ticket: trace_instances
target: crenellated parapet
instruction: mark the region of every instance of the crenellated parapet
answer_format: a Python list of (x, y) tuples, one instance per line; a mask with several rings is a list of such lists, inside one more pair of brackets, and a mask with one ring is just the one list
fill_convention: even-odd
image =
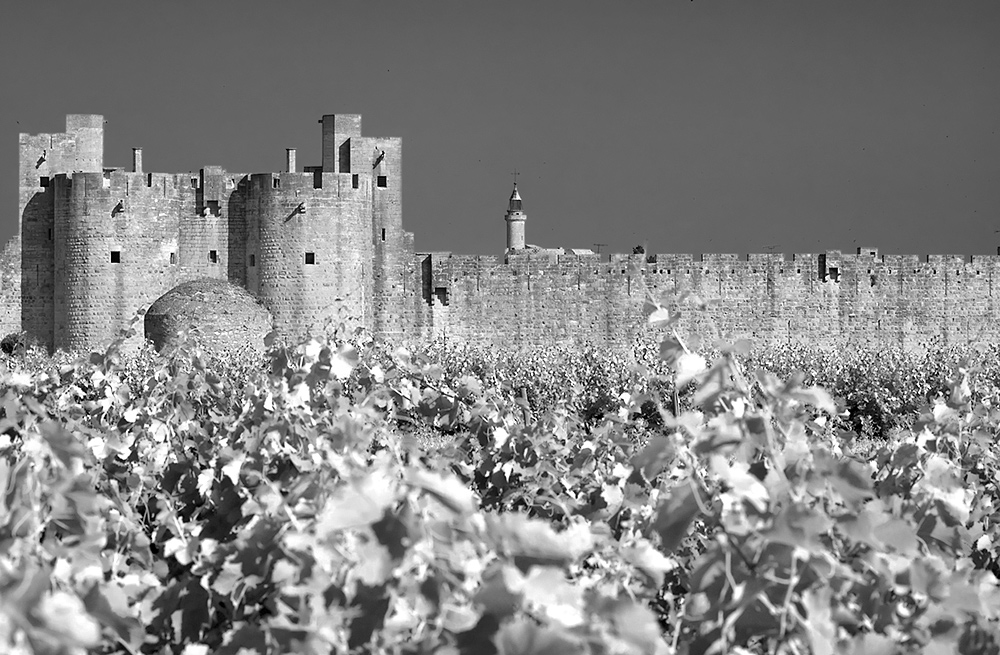
[(423, 336), (449, 335), (453, 338), (492, 338), (499, 342), (543, 345), (555, 341), (612, 343), (630, 339), (642, 325), (642, 305), (647, 296), (669, 300), (687, 292), (694, 295), (706, 309), (685, 312), (684, 328), (712, 338), (749, 337), (758, 341), (800, 341), (833, 345), (855, 342), (876, 342), (907, 347), (933, 339), (957, 342), (1000, 339), (1000, 306), (993, 289), (1000, 281), (1000, 256), (884, 255), (871, 248), (848, 254), (833, 250), (822, 253), (683, 254), (669, 253), (599, 255), (556, 250), (507, 251), (502, 261), (442, 253), (419, 256), (427, 318)]
[(286, 150), (286, 172), (252, 174), (232, 173), (213, 165), (192, 173), (146, 172), (141, 148), (133, 148), (131, 171), (103, 166), (103, 116), (70, 115), (64, 132), (20, 136), (20, 170), (19, 233), (12, 246), (20, 257), (18, 276), (0, 275), (0, 297), (11, 297), (0, 319), (9, 332), (21, 327), (52, 348), (88, 349), (106, 343), (139, 310), (182, 282), (204, 278), (226, 280), (251, 291), (270, 307), (281, 330), (299, 335), (339, 309), (367, 324), (402, 335), (410, 324), (395, 319), (410, 293), (406, 286), (414, 236), (402, 228), (401, 139), (362, 136), (359, 115), (329, 115), (322, 118), (323, 164), (298, 168), (294, 149)]
[(182, 284), (194, 280), (218, 280), (247, 290), (266, 307), (278, 331), (292, 338), (344, 317), (392, 340), (440, 337), (519, 345), (560, 342), (625, 343), (643, 333), (643, 302), (651, 297), (670, 303), (685, 292), (703, 311), (683, 311), (680, 328), (711, 338), (749, 337), (761, 341), (805, 341), (839, 346), (861, 341), (907, 346), (933, 339), (957, 342), (1000, 339), (1000, 304), (993, 293), (1000, 280), (1000, 256), (888, 255), (873, 247), (815, 253), (669, 253), (599, 254), (586, 249), (542, 248), (528, 244), (523, 199), (516, 187), (507, 202), (507, 246), (499, 256), (472, 256), (441, 252), (415, 253), (413, 234), (402, 227), (402, 139), (363, 135), (359, 114), (334, 114), (321, 117), (322, 163), (300, 167), (294, 147), (284, 150), (284, 171), (247, 174), (209, 165), (188, 173), (145, 172), (142, 148), (133, 148), (131, 170), (104, 166), (102, 116), (70, 115), (63, 133), (20, 135), (19, 232), (0, 258), (0, 324), (5, 334), (19, 328), (52, 347), (80, 350), (104, 345), (140, 309)]

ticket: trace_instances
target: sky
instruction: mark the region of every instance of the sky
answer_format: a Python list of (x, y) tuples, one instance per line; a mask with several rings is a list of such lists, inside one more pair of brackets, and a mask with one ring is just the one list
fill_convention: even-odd
[(67, 113), (97, 113), (105, 116), (105, 166), (131, 166), (131, 147), (142, 147), (145, 171), (186, 172), (217, 164), (235, 172), (281, 171), (286, 147), (298, 148), (298, 166), (320, 164), (322, 114), (361, 113), (365, 135), (403, 138), (403, 221), (420, 250), (499, 255), (505, 246), (504, 215), (516, 168), (530, 244), (619, 252), (712, 253), (854, 251), (859, 245), (902, 254), (998, 254), (1000, 229), (1000, 2), (889, 0), (592, 2), (588, 0), (367, 2), (226, 0), (157, 2), (5, 0), (0, 37), (0, 241), (17, 231), (17, 133), (60, 132)]

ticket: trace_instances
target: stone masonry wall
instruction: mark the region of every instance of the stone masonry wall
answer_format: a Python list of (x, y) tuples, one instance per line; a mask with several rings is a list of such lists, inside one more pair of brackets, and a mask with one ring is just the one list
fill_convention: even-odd
[(83, 351), (106, 344), (130, 321), (140, 307), (147, 306), (180, 281), (203, 275), (200, 266), (186, 265), (185, 256), (193, 260), (195, 255), (185, 252), (181, 238), (182, 217), (194, 216), (194, 190), (186, 176), (128, 173), (116, 170), (103, 173), (81, 173), (57, 176), (55, 184), (55, 261), (59, 263), (55, 272), (55, 314), (54, 347)]
[(403, 230), (402, 213), (402, 142), (400, 138), (355, 137), (351, 139), (352, 174), (369, 175), (372, 200), (371, 240), (374, 246), (374, 258), (372, 263), (371, 296), (374, 300), (367, 322), (378, 333), (388, 338), (398, 338), (405, 330), (403, 311), (408, 292), (404, 281), (412, 255), (412, 235)]
[(20, 235), (15, 235), (0, 251), (0, 339), (10, 334), (21, 331), (21, 276)]
[(21, 327), (42, 343), (52, 347), (54, 336), (56, 271), (64, 266), (62, 261), (56, 261), (54, 187), (54, 178), (59, 173), (101, 172), (103, 157), (103, 115), (67, 115), (65, 132), (46, 134), (21, 134), (19, 138), (19, 180), (18, 233), (21, 247), (20, 316)]
[(934, 339), (950, 343), (1000, 340), (1000, 304), (993, 293), (1000, 280), (1000, 256), (880, 255), (876, 249), (861, 247), (855, 255), (832, 251), (816, 254), (736, 256), (731, 254), (569, 255), (528, 251), (493, 257), (414, 252), (413, 234), (403, 228), (401, 138), (362, 136), (360, 115), (329, 115), (322, 117), (322, 165), (284, 173), (236, 174), (208, 165), (195, 175), (130, 172), (103, 167), (103, 117), (95, 115), (69, 115), (64, 133), (20, 135), (19, 232), (0, 254), (0, 336), (23, 329), (47, 346), (80, 350), (103, 346), (142, 308), (188, 280), (211, 278), (244, 287), (266, 304), (279, 331), (292, 338), (319, 327), (339, 310), (387, 340), (442, 338), (520, 346), (570, 342), (624, 345), (643, 332), (643, 301), (650, 296), (668, 299), (688, 290), (706, 304), (705, 312), (686, 311), (681, 328), (710, 339), (748, 337), (758, 342), (799, 341), (836, 346), (867, 342), (911, 346)]
[(351, 318), (360, 319), (367, 314), (372, 299), (364, 281), (370, 281), (373, 252), (371, 237), (372, 195), (369, 176), (362, 176), (356, 189), (349, 173), (305, 173), (255, 174), (250, 177), (247, 203), (248, 246), (257, 249), (246, 254), (254, 257), (256, 271), (250, 276), (257, 288), (251, 288), (262, 300), (274, 318), (276, 329), (291, 338), (321, 327), (324, 320), (342, 306)]
[(411, 284), (423, 284), (422, 297), (414, 309), (413, 339), (440, 338), (513, 345), (543, 345), (561, 342), (586, 342), (611, 345), (629, 343), (643, 327), (642, 305), (647, 296), (671, 298), (687, 290), (706, 302), (706, 312), (685, 311), (681, 328), (710, 339), (747, 337), (757, 342), (803, 341), (833, 346), (872, 342), (910, 347), (935, 339), (950, 343), (1000, 340), (1000, 303), (994, 295), (994, 285), (1000, 281), (1000, 257), (846, 255), (832, 250), (821, 255), (799, 254), (787, 260), (783, 255), (634, 255), (611, 255), (610, 260), (594, 255), (510, 254), (505, 262), (500, 258), (430, 254), (417, 256), (411, 269)]

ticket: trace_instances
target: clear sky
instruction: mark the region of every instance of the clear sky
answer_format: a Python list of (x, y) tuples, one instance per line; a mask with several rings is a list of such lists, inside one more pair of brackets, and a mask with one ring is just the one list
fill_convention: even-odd
[(643, 242), (649, 252), (817, 252), (873, 245), (888, 253), (996, 254), (1000, 239), (1000, 2), (914, 0), (777, 2), (664, 1), (353, 2), (276, 0), (126, 2), (5, 0), (0, 27), (0, 240), (16, 231), (17, 133), (61, 132), (67, 112), (105, 115), (105, 166), (129, 166), (132, 146), (143, 146), (146, 171), (184, 172), (219, 164), (234, 172), (281, 171), (286, 147), (297, 147), (299, 165), (320, 164), (320, 115), (361, 112), (366, 135), (403, 137), (404, 226), (416, 234), (417, 249), (496, 254), (504, 248), (504, 214), (515, 167), (524, 202), (529, 243), (624, 252)]

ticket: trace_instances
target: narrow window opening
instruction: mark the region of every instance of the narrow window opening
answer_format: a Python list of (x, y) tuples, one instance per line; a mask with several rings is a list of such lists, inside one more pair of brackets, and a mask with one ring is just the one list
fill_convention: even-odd
[(175, 265), (176, 263), (176, 253), (172, 251), (169, 255), (169, 264), (171, 265)]
[(387, 187), (387, 177), (383, 175), (379, 175), (378, 177), (377, 175), (377, 187), (383, 188)]
[(217, 250), (210, 250), (209, 253), (209, 261), (212, 263), (218, 263), (218, 254)]
[(196, 178), (191, 178), (191, 187), (197, 189), (198, 187), (198, 179)]
[(47, 176), (43, 176), (39, 178), (39, 186), (44, 188), (49, 187), (50, 183), (50, 178)]
[(120, 251), (110, 251), (110, 262), (115, 264), (120, 263), (121, 259), (121, 255)]
[(313, 171), (313, 188), (322, 188), (322, 171)]
[(272, 181), (272, 188), (277, 189), (281, 187), (281, 182), (280, 178), (273, 178)]
[(829, 275), (830, 279), (836, 282), (839, 281), (839, 267), (829, 267)]
[(54, 229), (50, 228), (48, 230), (48, 240), (51, 241), (52, 241), (53, 237), (53, 230)]
[(147, 187), (152, 187), (153, 177), (152, 173), (148, 173), (146, 177), (146, 183)]
[(305, 252), (305, 265), (315, 265), (315, 252)]
[(255, 254), (251, 254), (249, 258), (249, 264), (251, 267), (255, 267)]
[(381, 230), (381, 241), (384, 242), (385, 242), (386, 238), (386, 230), (387, 229), (383, 228)]
[(446, 306), (449, 304), (448, 291), (447, 287), (435, 287), (434, 294), (440, 304)]
[(352, 188), (357, 189), (359, 188), (359, 175), (357, 174), (352, 174)]

